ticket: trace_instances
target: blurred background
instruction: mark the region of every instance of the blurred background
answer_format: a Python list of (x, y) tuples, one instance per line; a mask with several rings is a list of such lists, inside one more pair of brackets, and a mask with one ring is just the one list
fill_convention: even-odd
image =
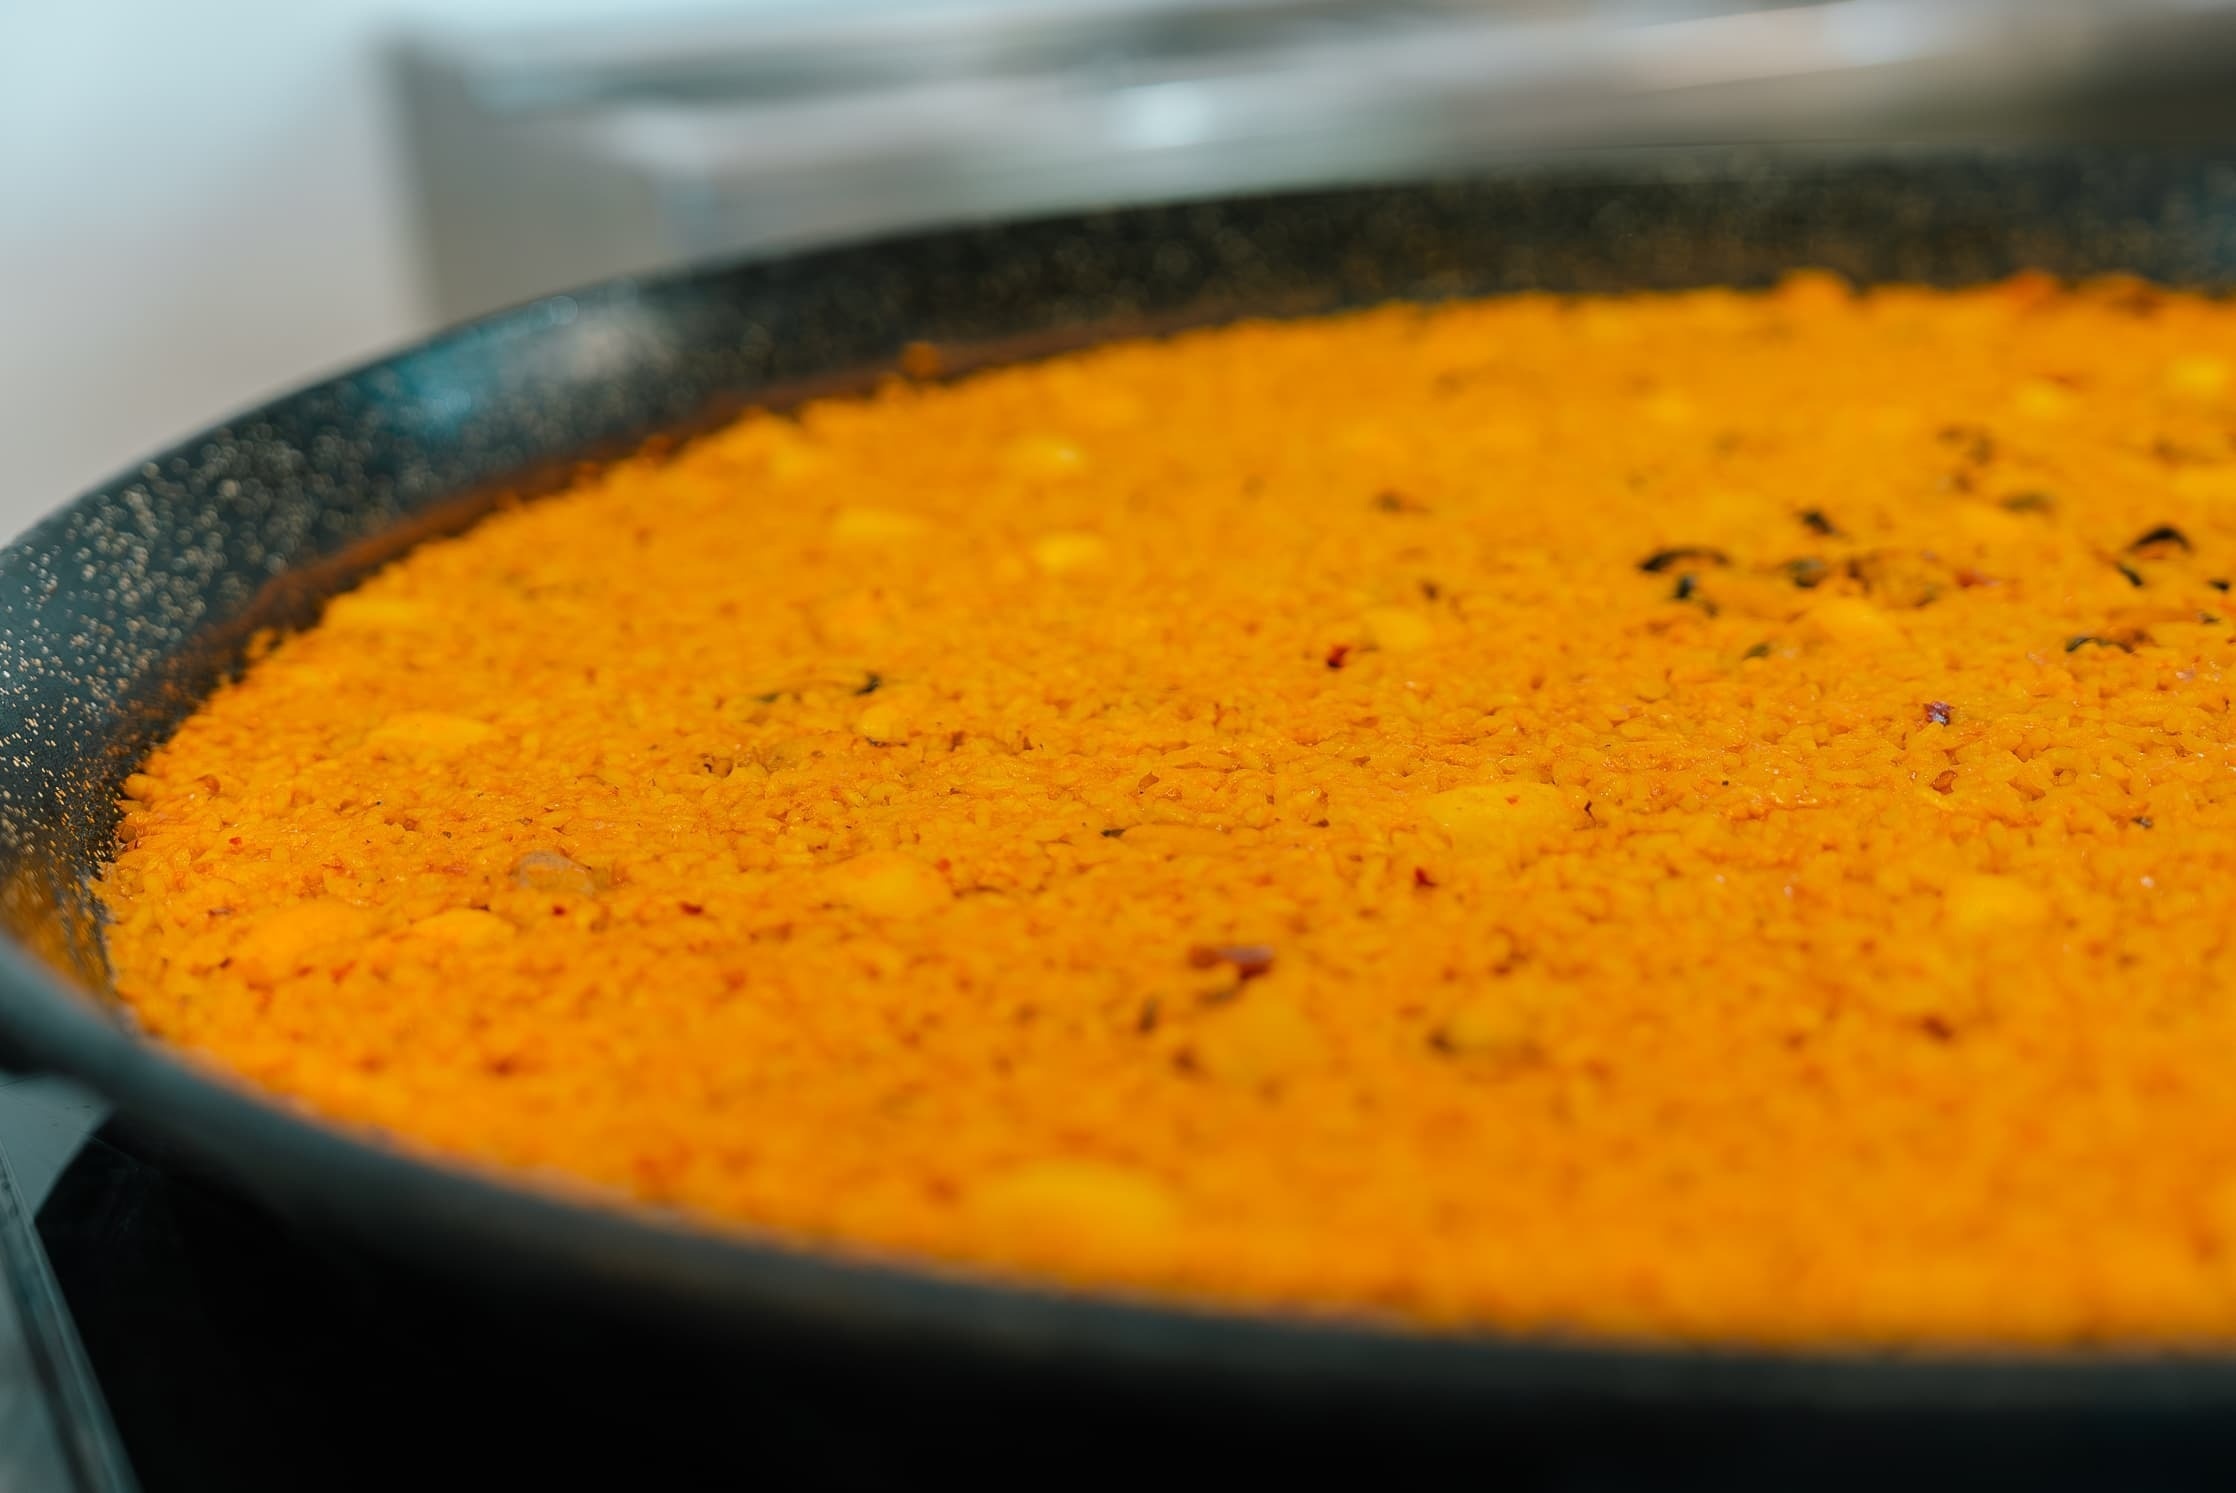
[(1716, 141), (1837, 149), (2158, 134), (2236, 140), (2229, 67), (2236, 0), (1382, 0), (744, 0), (683, 6), (590, 0), (0, 0), (0, 535), (212, 417), (463, 316), (612, 273), (973, 216), (1486, 167)]

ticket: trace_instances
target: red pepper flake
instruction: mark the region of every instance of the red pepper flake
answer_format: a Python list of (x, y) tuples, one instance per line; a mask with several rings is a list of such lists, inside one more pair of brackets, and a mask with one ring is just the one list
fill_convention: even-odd
[(1928, 703), (1925, 707), (1926, 720), (1936, 725), (1947, 726), (1951, 720), (1951, 708), (1947, 703), (1937, 701)]
[(904, 346), (899, 359), (900, 370), (904, 377), (914, 380), (931, 380), (939, 377), (944, 370), (944, 360), (940, 349), (933, 343), (922, 341), (911, 341)]
[(1943, 772), (1931, 781), (1930, 786), (1938, 793), (1947, 794), (1953, 791), (1957, 776), (1955, 770), (1951, 769)]
[(1275, 961), (1275, 951), (1268, 945), (1194, 945), (1188, 951), (1188, 962), (1191, 967), (1203, 969), (1225, 964), (1231, 966), (1242, 980), (1246, 980), (1267, 974)]
[(704, 905), (688, 902), (679, 902), (678, 906), (680, 911), (689, 916), (698, 916), (704, 913)]
[(1336, 644), (1330, 648), (1325, 658), (1326, 667), (1332, 670), (1339, 670), (1343, 668), (1347, 659), (1353, 648), (1351, 644)]
[(1427, 869), (1417, 866), (1413, 869), (1413, 882), (1416, 887), (1426, 889), (1435, 887), (1439, 884)]

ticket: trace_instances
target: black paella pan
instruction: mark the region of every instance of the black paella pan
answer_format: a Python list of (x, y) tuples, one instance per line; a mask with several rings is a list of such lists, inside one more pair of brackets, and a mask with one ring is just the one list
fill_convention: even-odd
[(1047, 1475), (1447, 1465), (1499, 1482), (1587, 1487), (1681, 1478), (1712, 1486), (1876, 1485), (1890, 1478), (2022, 1474), (2037, 1482), (2205, 1483), (2236, 1468), (2236, 1356), (1767, 1353), (1412, 1331), (1076, 1295), (825, 1255), (577, 1202), (382, 1149), (182, 1064), (140, 1037), (105, 999), (99, 918), (86, 884), (112, 843), (121, 777), (237, 659), (253, 630), (308, 621), (321, 599), (421, 537), (462, 527), (501, 495), (551, 488), (578, 465), (761, 403), (858, 385), (892, 368), (907, 343), (932, 342), (954, 370), (1142, 331), (1367, 303), (1530, 288), (1595, 291), (1765, 282), (1791, 266), (1825, 266), (1864, 279), (1971, 283), (2031, 265), (2066, 274), (2126, 269), (2179, 285), (2236, 281), (2236, 159), (2151, 150), (1990, 156), (1636, 158), (1484, 179), (1182, 205), (952, 231), (597, 287), (501, 313), (215, 426), (66, 506), (0, 555), (0, 1029), (12, 1065), (73, 1074), (112, 1100), (131, 1124), (294, 1226), (360, 1249), (484, 1324), (490, 1342), (559, 1345), (592, 1333), (630, 1377), (669, 1384), (735, 1441), (723, 1482), (784, 1469), (781, 1482), (1039, 1467)]

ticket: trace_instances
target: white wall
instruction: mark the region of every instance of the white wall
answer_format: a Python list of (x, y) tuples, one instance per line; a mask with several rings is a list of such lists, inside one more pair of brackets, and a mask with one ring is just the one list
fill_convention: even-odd
[(626, 16), (631, 0), (0, 0), (0, 536), (197, 425), (312, 373), (359, 357), (421, 330), (400, 160), (393, 148), (376, 47), (387, 34), (418, 23), (496, 25)]

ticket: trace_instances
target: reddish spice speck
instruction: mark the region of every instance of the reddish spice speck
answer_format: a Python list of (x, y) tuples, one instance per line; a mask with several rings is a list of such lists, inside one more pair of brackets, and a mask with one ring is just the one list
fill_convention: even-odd
[(1415, 887), (1424, 888), (1433, 888), (1438, 885), (1437, 881), (1426, 868), (1416, 866), (1413, 871), (1413, 879)]
[(687, 902), (678, 902), (678, 907), (681, 912), (690, 916), (698, 916), (704, 913), (704, 905)]
[(1928, 703), (1925, 707), (1926, 720), (1936, 725), (1947, 726), (1951, 720), (1951, 708), (1947, 703), (1937, 701)]
[(1194, 968), (1210, 968), (1223, 963), (1232, 966), (1240, 977), (1245, 980), (1266, 974), (1273, 966), (1276, 952), (1268, 945), (1195, 945), (1188, 950), (1188, 962)]
[(1349, 644), (1336, 644), (1330, 648), (1325, 659), (1326, 667), (1332, 670), (1343, 668), (1353, 646)]

